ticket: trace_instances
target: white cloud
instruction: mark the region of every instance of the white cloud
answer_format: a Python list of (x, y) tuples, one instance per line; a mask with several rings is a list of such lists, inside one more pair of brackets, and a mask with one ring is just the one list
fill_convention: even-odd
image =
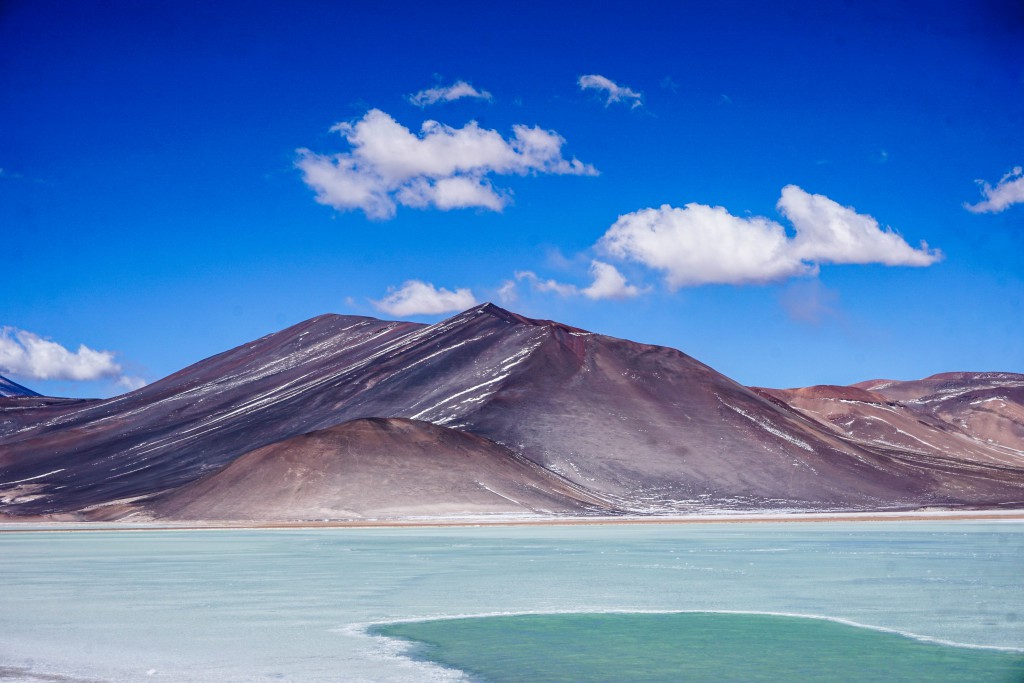
[(843, 206), (822, 195), (812, 195), (792, 184), (783, 189), (777, 208), (794, 224), (795, 236), (790, 238), (781, 224), (766, 217), (737, 217), (724, 208), (691, 203), (681, 208), (664, 205), (657, 209), (645, 209), (621, 216), (598, 242), (598, 247), (611, 256), (637, 262), (665, 273), (666, 283), (672, 289), (691, 285), (765, 283), (795, 276), (816, 274), (820, 263), (881, 263), (887, 265), (927, 266), (941, 259), (941, 253), (922, 242), (920, 249), (911, 248), (898, 234), (887, 228), (881, 228), (875, 219)]
[(724, 208), (691, 203), (681, 208), (664, 205), (657, 209), (643, 209), (620, 217), (598, 242), (599, 248), (615, 257), (635, 261), (665, 273), (667, 283), (670, 288), (711, 283), (743, 283), (762, 282), (815, 272), (813, 267), (803, 263), (793, 255), (782, 226), (764, 217), (743, 218), (732, 215)]
[(442, 287), (438, 289), (433, 284), (417, 280), (408, 280), (398, 289), (390, 288), (388, 295), (381, 300), (371, 302), (378, 309), (388, 314), (398, 316), (407, 316), (425, 314), (438, 314), (465, 310), (477, 304), (475, 297), (468, 288), (462, 288), (451, 291)]
[(554, 293), (564, 297), (581, 295), (593, 300), (610, 299), (622, 299), (635, 297), (643, 292), (634, 285), (628, 284), (625, 277), (613, 265), (593, 259), (591, 263), (590, 271), (593, 281), (588, 287), (580, 288), (570, 283), (562, 283), (552, 279), (542, 280), (532, 271), (517, 271), (515, 275), (516, 279), (528, 281), (535, 291)]
[(579, 294), (579, 289), (574, 285), (566, 283), (561, 283), (553, 279), (542, 280), (534, 271), (516, 271), (514, 275), (517, 280), (522, 280), (528, 282), (534, 291), (554, 293), (564, 297), (573, 296)]
[(494, 98), (489, 92), (477, 89), (465, 81), (460, 80), (449, 86), (426, 89), (409, 96), (409, 101), (416, 106), (423, 107), (441, 102), (449, 102), (464, 98), (475, 98), (489, 101)]
[(432, 205), (443, 210), (478, 207), (500, 212), (504, 208), (507, 198), (499, 195), (485, 179), (466, 176), (435, 179), (433, 182), (424, 178), (413, 179), (399, 189), (395, 195), (401, 205), (417, 208), (428, 208)]
[(607, 299), (620, 299), (637, 297), (641, 292), (636, 286), (628, 284), (625, 277), (613, 265), (596, 260), (592, 260), (590, 272), (594, 279), (591, 285), (581, 290), (582, 295), (594, 300)]
[(852, 207), (845, 207), (823, 195), (810, 194), (795, 185), (784, 186), (777, 208), (796, 228), (796, 237), (789, 242), (790, 250), (802, 261), (817, 263), (856, 264), (877, 263), (892, 266), (928, 266), (941, 259), (941, 254), (922, 241), (917, 249), (912, 247), (897, 233), (890, 228), (882, 228), (872, 216), (857, 213)]
[(596, 175), (597, 171), (590, 165), (561, 156), (565, 140), (555, 132), (522, 125), (513, 125), (513, 136), (507, 140), (496, 131), (482, 128), (474, 121), (461, 128), (453, 128), (431, 120), (425, 121), (417, 135), (382, 111), (373, 108), (355, 123), (338, 123), (330, 129), (342, 135), (352, 150), (332, 155), (322, 155), (300, 148), (296, 166), (302, 171), (305, 183), (316, 191), (316, 200), (337, 210), (362, 210), (371, 219), (393, 218), (398, 205), (420, 208), (436, 207), (443, 210), (476, 207), (500, 212), (509, 202), (508, 195), (492, 187), (490, 176), (537, 173), (569, 175)]
[(106, 377), (118, 377), (122, 368), (114, 361), (114, 352), (94, 350), (82, 344), (75, 353), (57, 343), (27, 331), (5, 326), (0, 329), (0, 372), (25, 378), (45, 380), (94, 380)]
[(964, 205), (966, 209), (974, 213), (998, 213), (1015, 204), (1024, 203), (1024, 168), (1017, 166), (1002, 177), (995, 187), (982, 180), (975, 181), (981, 186), (981, 191), (985, 200), (972, 205), (968, 204)]
[(578, 80), (578, 84), (582, 90), (591, 89), (604, 91), (607, 97), (605, 106), (618, 102), (631, 103), (631, 108), (642, 106), (642, 94), (628, 87), (619, 85), (602, 75), (593, 74), (581, 76)]

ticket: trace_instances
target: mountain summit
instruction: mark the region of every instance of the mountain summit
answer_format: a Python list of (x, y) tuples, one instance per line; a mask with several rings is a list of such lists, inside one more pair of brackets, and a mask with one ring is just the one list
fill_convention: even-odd
[[(17, 413), (0, 405), (0, 512), (10, 515), (70, 514), (96, 518), (134, 514), (170, 518), (310, 519), (522, 511), (544, 514), (674, 513), (720, 509), (850, 510), (1017, 504), (1024, 499), (1024, 449), (966, 435), (970, 448), (929, 450), (862, 436), (838, 426), (812, 404), (821, 391), (805, 395), (744, 387), (676, 349), (635, 343), (513, 313), (485, 303), (433, 325), (336, 315), (320, 316), (210, 358), (131, 393), (104, 401), (53, 403)], [(882, 387), (850, 387), (848, 399), (866, 406), (888, 402)], [(871, 419), (893, 412), (872, 408)], [(943, 439), (937, 416), (930, 424)]]

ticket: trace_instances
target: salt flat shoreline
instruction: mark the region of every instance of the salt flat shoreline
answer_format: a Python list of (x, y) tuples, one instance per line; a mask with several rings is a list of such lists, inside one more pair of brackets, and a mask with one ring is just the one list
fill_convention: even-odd
[(595, 517), (503, 516), (398, 518), (353, 520), (241, 521), (237, 522), (200, 520), (167, 522), (126, 520), (121, 522), (30, 520), (21, 521), (9, 518), (0, 518), (0, 533), (164, 531), (321, 529), (334, 528), (356, 529), (363, 528), (420, 528), (537, 526), (647, 525), (749, 523), (897, 522), (930, 521), (1024, 521), (1024, 509), (998, 510), (939, 510), (884, 512), (761, 513), (711, 514), (666, 516), (619, 516)]

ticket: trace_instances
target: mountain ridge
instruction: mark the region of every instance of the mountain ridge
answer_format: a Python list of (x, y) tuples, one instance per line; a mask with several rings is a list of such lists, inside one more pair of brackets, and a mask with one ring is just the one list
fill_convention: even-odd
[[(532, 319), (485, 302), (432, 325), (327, 313), (217, 354), (130, 393), (103, 401), (45, 402), (26, 411), (0, 406), (0, 515), (162, 515), (156, 502), (227, 470), (250, 453), (265, 448), (326, 464), (312, 453), (295, 454), (299, 437), (363, 420), (394, 419), (425, 423), (493, 444), (473, 467), (500, 461), (504, 451), (549, 473), (534, 481), (524, 469), (518, 476), (544, 488), (568, 510), (579, 504), (554, 483), (557, 479), (585, 492), (607, 514), (687, 513), (719, 509), (876, 510), (942, 505), (1000, 505), (1024, 499), (1024, 411), (1014, 393), (1004, 408), (966, 401), (919, 402), (937, 387), (945, 398), (1019, 390), (1011, 372), (988, 378), (927, 378), (909, 386), (888, 380), (889, 392), (857, 385), (780, 390), (745, 387), (679, 350), (627, 341), (551, 321)], [(355, 491), (333, 510), (407, 509)], [(261, 496), (232, 488), (247, 516), (258, 514)], [(272, 514), (313, 514), (300, 500), (276, 506)], [(421, 427), (407, 432), (449, 444), (445, 433)], [(918, 396), (910, 406), (890, 393)], [(913, 439), (935, 440), (943, 440), (927, 449)], [(962, 395), (953, 390), (956, 382), (966, 383)], [(439, 502), (419, 502), (435, 511)]]
[(35, 397), (42, 395), (34, 391), (3, 376), (0, 376), (0, 398), (15, 397), (23, 396), (26, 397)]

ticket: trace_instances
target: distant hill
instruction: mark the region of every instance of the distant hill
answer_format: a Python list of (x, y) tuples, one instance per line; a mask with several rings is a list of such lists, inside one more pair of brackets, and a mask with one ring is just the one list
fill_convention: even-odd
[(6, 377), (0, 376), (0, 397), (27, 396), (39, 396), (40, 394), (12, 381)]
[(785, 390), (758, 390), (778, 398), (854, 442), (877, 451), (939, 457), (1018, 468), (1024, 456), (1024, 374), (981, 372), (957, 372), (940, 374), (914, 381), (873, 380), (846, 387), (824, 386)]
[(881, 381), (854, 386), (782, 390), (746, 388), (678, 350), (612, 338), (550, 321), (530, 319), (486, 303), (433, 325), (325, 314), (210, 358), (129, 394), (102, 401), (41, 402), (35, 408), (0, 406), (0, 514), (118, 518), (125, 515), (172, 519), (317, 519), (525, 512), (536, 514), (648, 514), (730, 510), (867, 510), (1024, 505), (1023, 377), (1004, 373), (953, 373), (911, 388)]

